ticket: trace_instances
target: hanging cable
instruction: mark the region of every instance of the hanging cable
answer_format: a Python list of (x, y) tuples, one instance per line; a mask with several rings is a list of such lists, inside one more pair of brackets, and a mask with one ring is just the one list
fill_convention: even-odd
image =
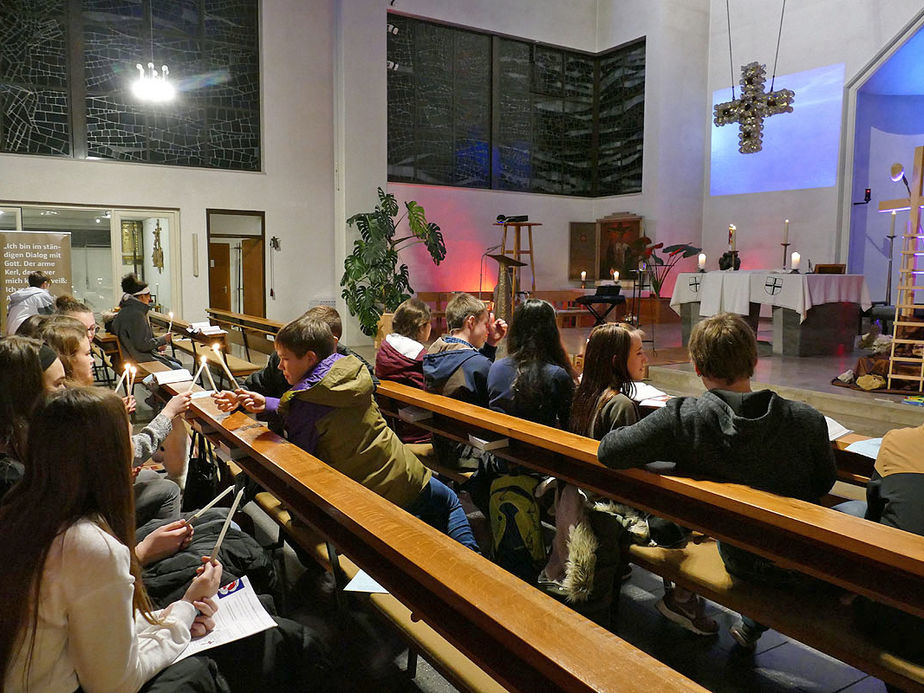
[(781, 15), (778, 37), (771, 80), (770, 91), (772, 92), (773, 90), (777, 67), (777, 63), (780, 45), (783, 22), (784, 17), (786, 0), (783, 0), (782, 4)]
[(727, 19), (730, 67), (732, 97), (732, 101), (736, 100), (735, 93), (735, 73), (732, 52), (732, 45), (730, 21), (730, 17), (729, 0), (726, 0)]

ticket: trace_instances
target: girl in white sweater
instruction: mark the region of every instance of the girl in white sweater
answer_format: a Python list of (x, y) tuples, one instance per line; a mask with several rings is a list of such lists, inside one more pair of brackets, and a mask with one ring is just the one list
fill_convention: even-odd
[(0, 676), (5, 691), (33, 690), (50, 691), (136, 691), (172, 662), (195, 635), (210, 630), (222, 568), (207, 561), (182, 599), (154, 613), (141, 581), (138, 560), (130, 547), (135, 544), (130, 472), (132, 456), (129, 424), (123, 402), (112, 392), (91, 388), (77, 388), (55, 393), (38, 406), (30, 423), (25, 477), (6, 497), (0, 511), (0, 565), (4, 566), (0, 590)]

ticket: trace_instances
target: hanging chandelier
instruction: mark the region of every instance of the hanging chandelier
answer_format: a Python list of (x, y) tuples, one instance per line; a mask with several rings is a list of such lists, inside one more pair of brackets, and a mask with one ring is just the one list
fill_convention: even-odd
[(135, 64), (140, 76), (133, 82), (131, 87), (133, 95), (139, 100), (153, 102), (164, 102), (172, 100), (175, 95), (175, 88), (168, 80), (169, 70), (166, 65), (162, 65), (159, 74), (153, 62), (149, 62), (146, 71), (141, 63)]

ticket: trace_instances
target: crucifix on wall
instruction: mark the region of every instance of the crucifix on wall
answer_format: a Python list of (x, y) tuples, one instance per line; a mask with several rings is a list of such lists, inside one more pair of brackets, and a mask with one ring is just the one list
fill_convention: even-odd
[(755, 153), (762, 150), (763, 119), (781, 113), (792, 112), (792, 103), (794, 99), (794, 91), (786, 89), (764, 92), (764, 87), (766, 80), (766, 67), (756, 62), (752, 62), (742, 67), (742, 75), (739, 82), (741, 86), (741, 97), (728, 102), (716, 104), (714, 108), (714, 123), (718, 126), (735, 123), (739, 123), (739, 153)]

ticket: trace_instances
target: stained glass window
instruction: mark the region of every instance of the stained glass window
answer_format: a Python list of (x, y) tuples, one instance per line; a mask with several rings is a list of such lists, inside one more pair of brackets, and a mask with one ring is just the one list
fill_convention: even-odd
[(595, 55), (462, 29), (390, 14), (388, 41), (388, 178), (394, 181), (585, 196), (638, 192), (641, 188), (641, 148), (643, 132), (645, 39)]

